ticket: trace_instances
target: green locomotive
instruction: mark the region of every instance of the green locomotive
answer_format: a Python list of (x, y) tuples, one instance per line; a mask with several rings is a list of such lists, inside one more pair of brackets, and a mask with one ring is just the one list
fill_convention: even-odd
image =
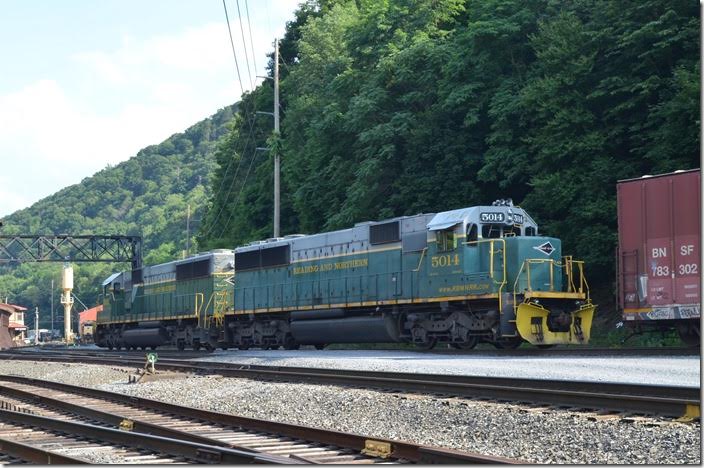
[(167, 344), (183, 349), (187, 346), (197, 349), (201, 347), (211, 348), (218, 337), (211, 337), (212, 331), (222, 327), (225, 313), (232, 303), (233, 265), (233, 250), (217, 250), (185, 259), (126, 272), (115, 273), (103, 282), (104, 309), (98, 313), (95, 340), (97, 345), (111, 349), (156, 347)]
[[(166, 305), (140, 303), (117, 333), (112, 318), (97, 327), (113, 326), (113, 347), (121, 339), (125, 345), (136, 346), (135, 336), (145, 337), (138, 346), (156, 346), (167, 343), (179, 346), (293, 348), (305, 343), (321, 347), (333, 343), (409, 342), (426, 349), (443, 342), (465, 350), (484, 340), (502, 348), (518, 346), (523, 340), (539, 346), (588, 343), (595, 307), (590, 300), (582, 262), (561, 255), (561, 240), (538, 235), (538, 226), (526, 212), (505, 199), (488, 206), (478, 206), (434, 214), (424, 214), (358, 224), (349, 229), (312, 235), (294, 235), (252, 243), (234, 250), (234, 271), (228, 271), (218, 283), (222, 270), (210, 267), (207, 284), (182, 286), (177, 276), (171, 293), (185, 300), (172, 315), (158, 314)], [(129, 302), (129, 294), (139, 299), (141, 294), (125, 292), (126, 296), (106, 295), (119, 309)], [(221, 294), (220, 306), (199, 309), (197, 295), (204, 301)], [(157, 336), (161, 339), (148, 342), (147, 336)]]

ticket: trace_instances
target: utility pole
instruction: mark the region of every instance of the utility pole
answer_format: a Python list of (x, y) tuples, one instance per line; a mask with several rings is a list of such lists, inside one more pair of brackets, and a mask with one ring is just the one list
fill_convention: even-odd
[(51, 328), (50, 339), (53, 340), (54, 334), (54, 281), (52, 278), (51, 283)]
[(280, 157), (278, 149), (279, 127), (279, 46), (278, 39), (275, 39), (274, 74), (274, 136), (277, 146), (274, 156), (274, 237), (279, 237), (280, 233)]
[(190, 204), (187, 204), (187, 210), (186, 237), (186, 257), (188, 257), (189, 253), (190, 233)]
[(39, 338), (39, 333), (38, 322), (39, 324), (38, 318), (39, 314), (38, 311), (38, 307), (35, 307), (35, 331), (34, 344), (38, 346)]

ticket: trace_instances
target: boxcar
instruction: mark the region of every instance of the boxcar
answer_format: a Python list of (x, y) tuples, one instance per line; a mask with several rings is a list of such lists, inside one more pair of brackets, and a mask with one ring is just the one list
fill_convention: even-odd
[(701, 264), (701, 174), (699, 169), (619, 181), (617, 185), (618, 227), (618, 270), (619, 304), (625, 323), (636, 333), (654, 329), (667, 329), (676, 328), (685, 342), (693, 345), (700, 344)]

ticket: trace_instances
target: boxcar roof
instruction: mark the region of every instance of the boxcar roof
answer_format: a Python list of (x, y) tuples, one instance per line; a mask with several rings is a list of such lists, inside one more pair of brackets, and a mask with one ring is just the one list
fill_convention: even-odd
[(646, 180), (654, 178), (664, 177), (676, 175), (680, 174), (684, 174), (693, 172), (700, 171), (700, 168), (694, 168), (696, 169), (682, 170), (677, 170), (672, 172), (660, 174), (652, 175), (644, 175), (640, 177), (627, 179), (618, 180), (617, 183), (629, 182)]

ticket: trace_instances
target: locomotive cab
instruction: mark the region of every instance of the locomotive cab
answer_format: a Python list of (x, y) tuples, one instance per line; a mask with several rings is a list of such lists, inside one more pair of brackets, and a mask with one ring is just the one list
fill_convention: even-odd
[[(452, 258), (462, 258), (464, 281), (470, 280), (469, 291), (498, 293), (499, 330), (497, 334), (499, 339), (520, 343), (519, 337), (535, 345), (583, 344), (588, 342), (595, 307), (591, 303), (583, 268), (583, 262), (562, 256), (561, 240), (539, 235), (537, 223), (523, 210), (514, 206), (510, 200), (499, 200), (490, 205), (438, 214), (429, 224), (429, 229), (435, 233), (438, 262), (444, 261), (452, 268)], [(488, 277), (490, 287), (482, 290), (482, 277)], [(455, 241), (463, 238), (464, 242)]]

